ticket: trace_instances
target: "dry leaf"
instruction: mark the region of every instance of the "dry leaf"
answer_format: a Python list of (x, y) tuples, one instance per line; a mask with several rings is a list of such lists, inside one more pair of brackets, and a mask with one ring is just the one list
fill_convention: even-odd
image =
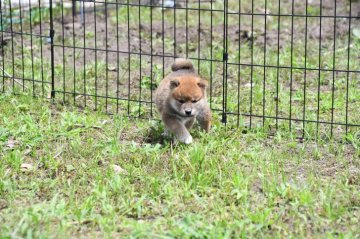
[(46, 100), (47, 99), (51, 99), (52, 98), (51, 95), (52, 97), (51, 91), (47, 94)]
[(117, 71), (117, 68), (114, 66), (108, 66), (108, 71)]
[(255, 86), (255, 83), (247, 83), (243, 85), (245, 86), (243, 87), (250, 87), (248, 88), (253, 87)]
[(24, 151), (24, 156), (26, 156), (31, 153), (31, 149), (29, 148)]
[(7, 147), (11, 149), (12, 149), (17, 145), (19, 144), (19, 141), (15, 140), (12, 138), (10, 138), (7, 143)]
[(58, 154), (57, 152), (53, 158), (55, 159), (61, 155), (62, 151), (63, 150), (59, 151)]
[(352, 32), (355, 37), (360, 39), (360, 28), (354, 28), (353, 27)]
[(92, 128), (99, 130), (103, 130), (101, 126), (92, 126)]
[(129, 173), (127, 171), (119, 166), (114, 164), (113, 167), (113, 168), (115, 172), (115, 173), (120, 174), (128, 175), (127, 174)]
[(21, 171), (29, 171), (33, 169), (33, 168), (32, 164), (24, 163), (22, 164), (21, 165)]
[(83, 95), (79, 95), (74, 98), (77, 100), (81, 98), (85, 96)]

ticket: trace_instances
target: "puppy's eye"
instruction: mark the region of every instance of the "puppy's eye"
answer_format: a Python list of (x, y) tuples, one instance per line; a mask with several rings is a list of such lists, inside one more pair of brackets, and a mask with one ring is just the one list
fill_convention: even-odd
[(177, 101), (182, 104), (186, 102), (185, 101), (181, 99)]

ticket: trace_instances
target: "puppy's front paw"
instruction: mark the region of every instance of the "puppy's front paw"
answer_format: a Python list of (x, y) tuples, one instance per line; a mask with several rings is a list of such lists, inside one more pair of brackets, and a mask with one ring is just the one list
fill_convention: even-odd
[(188, 137), (184, 139), (183, 143), (187, 144), (191, 144), (193, 140), (192, 136), (190, 134)]
[(193, 140), (192, 136), (190, 136), (183, 142), (186, 144), (191, 144)]

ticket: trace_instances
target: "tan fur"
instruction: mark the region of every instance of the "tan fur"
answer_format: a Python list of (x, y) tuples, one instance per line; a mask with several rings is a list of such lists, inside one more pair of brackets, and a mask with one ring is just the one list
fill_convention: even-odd
[(191, 62), (186, 59), (177, 59), (172, 66), (172, 72), (161, 81), (155, 93), (155, 102), (160, 113), (166, 128), (165, 133), (169, 131), (175, 135), (179, 141), (188, 144), (192, 142), (192, 137), (189, 132), (193, 125), (196, 119), (202, 128), (207, 132), (210, 130), (211, 122), (211, 111), (206, 98), (206, 93), (207, 81), (202, 79), (197, 75)]

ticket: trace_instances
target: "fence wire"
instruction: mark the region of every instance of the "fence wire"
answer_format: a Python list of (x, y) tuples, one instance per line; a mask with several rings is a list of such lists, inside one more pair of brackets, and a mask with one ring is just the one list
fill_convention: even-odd
[(85, 107), (110, 113), (136, 117), (158, 117), (153, 104), (153, 92), (162, 78), (170, 71), (170, 66), (176, 57), (191, 58), (199, 74), (209, 81), (208, 98), (216, 119), (231, 127), (262, 127), (270, 130), (287, 129), (295, 132), (301, 138), (321, 135), (342, 137), (346, 136), (359, 137), (360, 119), (360, 2), (354, 1), (312, 0), (214, 1), (188, 0), (139, 0), (83, 1), (45, 0), (0, 0), (0, 80), (1, 92), (29, 93), (35, 96), (47, 97), (59, 102)]

